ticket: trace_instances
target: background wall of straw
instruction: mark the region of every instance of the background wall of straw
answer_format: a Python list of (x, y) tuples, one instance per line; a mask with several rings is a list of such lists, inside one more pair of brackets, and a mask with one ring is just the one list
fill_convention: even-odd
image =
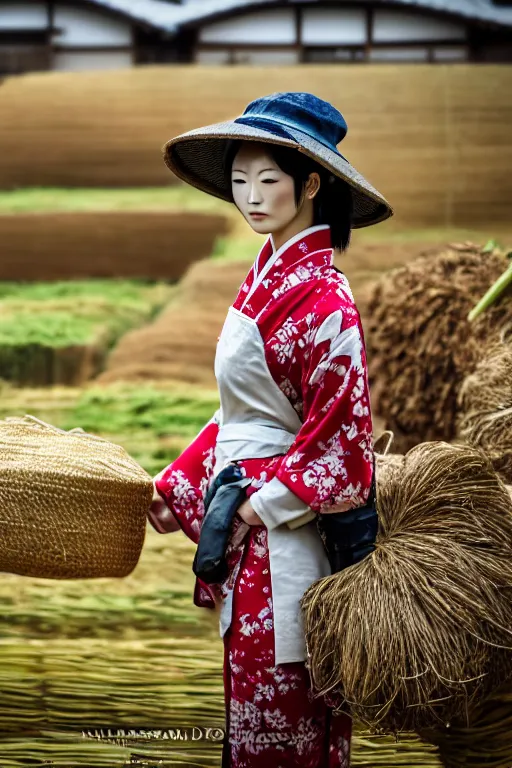
[(461, 225), (507, 221), (512, 178), (507, 171), (512, 159), (511, 106), (505, 95), (512, 90), (512, 67), (495, 65), (371, 65), (360, 67), (340, 64), (274, 68), (177, 66), (145, 67), (127, 71), (33, 74), (4, 80), (0, 88), (0, 183), (5, 190), (18, 186), (143, 186), (173, 183), (161, 159), (161, 146), (174, 135), (201, 125), (237, 116), (250, 100), (272, 91), (301, 90), (313, 92), (342, 110), (350, 129), (343, 143), (343, 153), (393, 202), (402, 223)]
[(210, 254), (216, 237), (227, 233), (228, 225), (224, 216), (196, 212), (96, 211), (94, 212), (24, 213), (0, 216), (0, 238), (2, 257), (0, 261), (0, 280), (52, 280), (91, 277), (132, 277), (165, 279), (177, 281), (193, 262)]

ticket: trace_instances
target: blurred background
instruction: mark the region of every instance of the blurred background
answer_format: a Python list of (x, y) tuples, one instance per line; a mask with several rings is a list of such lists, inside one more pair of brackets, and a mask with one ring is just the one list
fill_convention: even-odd
[[(281, 0), (81, 0), (0, 2), (0, 418), (28, 413), (67, 430), (77, 426), (121, 444), (153, 477), (185, 448), (216, 409), (218, 401), (213, 368), (215, 344), (227, 310), (262, 243), (233, 206), (181, 184), (164, 166), (161, 150), (166, 140), (189, 129), (238, 116), (250, 100), (275, 91), (309, 91), (335, 104), (350, 126), (342, 152), (392, 203), (396, 216), (383, 224), (353, 233), (352, 246), (336, 263), (347, 274), (366, 327), (366, 303), (374, 282), (386, 271), (453, 244), (463, 248), (496, 243), (507, 249), (512, 243), (510, 204), (512, 189), (512, 0)], [(167, 744), (157, 739), (132, 748), (80, 737), (82, 727), (223, 727), (222, 650), (216, 613), (193, 607), (192, 544), (181, 534), (159, 535), (148, 525), (143, 553), (136, 569), (124, 580), (54, 581), (0, 573), (0, 765), (119, 766), (136, 763), (207, 766), (220, 764), (220, 746), (213, 742)], [(351, 760), (354, 766), (438, 766), (435, 750), (406, 735), (399, 743), (356, 729)], [(376, 437), (386, 422), (375, 414)]]

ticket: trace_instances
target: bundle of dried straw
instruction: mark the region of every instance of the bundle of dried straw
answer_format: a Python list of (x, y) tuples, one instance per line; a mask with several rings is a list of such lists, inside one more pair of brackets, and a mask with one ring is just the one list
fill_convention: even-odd
[(512, 319), (512, 302), (505, 294), (472, 323), (468, 322), (468, 312), (509, 265), (506, 256), (498, 251), (483, 253), (481, 248), (472, 244), (452, 246), (444, 252), (420, 258), (384, 275), (376, 285), (368, 304), (367, 351), (374, 412), (385, 419), (386, 425), (395, 435), (394, 448), (402, 453), (424, 440), (451, 440), (455, 437), (456, 401), (458, 388), (465, 375), (473, 370), (487, 344), (493, 339), (498, 340), (500, 328)]
[(457, 436), (472, 445), (482, 448), (490, 458), (495, 469), (507, 483), (512, 483), (512, 324), (509, 330), (502, 335), (503, 341), (492, 347), (473, 372), (464, 379), (458, 393)]
[(484, 700), (476, 709), (469, 726), (454, 722), (443, 730), (428, 730), (420, 734), (422, 738), (439, 747), (439, 755), (444, 768), (479, 768), (484, 765), (488, 768), (509, 768), (512, 764), (512, 685), (509, 683), (496, 691)]
[(306, 591), (301, 601), (313, 688), (320, 694), (326, 694), (339, 706), (347, 702), (354, 717), (371, 727), (380, 727), (391, 732), (441, 727), (454, 720), (464, 724), (483, 698), (512, 674), (512, 497), (483, 452), (475, 447), (427, 441), (410, 450), (405, 456), (377, 456), (377, 502), (380, 527), (375, 551), (357, 565), (318, 581)]

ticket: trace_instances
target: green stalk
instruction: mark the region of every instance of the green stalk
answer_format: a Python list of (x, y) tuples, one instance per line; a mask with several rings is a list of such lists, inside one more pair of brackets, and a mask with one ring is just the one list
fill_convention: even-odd
[(468, 314), (468, 321), (471, 322), (474, 320), (497, 300), (501, 295), (512, 283), (512, 262), (508, 268), (496, 281)]

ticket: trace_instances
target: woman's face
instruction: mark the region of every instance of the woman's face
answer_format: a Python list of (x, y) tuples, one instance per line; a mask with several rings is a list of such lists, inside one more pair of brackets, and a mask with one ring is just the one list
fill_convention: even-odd
[[(267, 152), (265, 146), (256, 142), (245, 141), (233, 160), (232, 171), (232, 191), (234, 202), (254, 231), (260, 234), (267, 234), (285, 229), (297, 215), (297, 207), (295, 202), (294, 181), (291, 176), (283, 172)], [(256, 216), (256, 212), (265, 215)]]

